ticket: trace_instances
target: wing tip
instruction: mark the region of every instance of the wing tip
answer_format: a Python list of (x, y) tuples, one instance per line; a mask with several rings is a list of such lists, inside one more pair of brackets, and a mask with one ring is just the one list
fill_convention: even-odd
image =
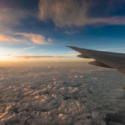
[(77, 49), (79, 47), (69, 46), (65, 46), (70, 48), (73, 49)]
[(65, 46), (70, 48), (74, 46), (67, 46), (67, 45)]
[(79, 51), (83, 48), (79, 48), (74, 46), (65, 46), (68, 47), (76, 51), (81, 53), (81, 51)]

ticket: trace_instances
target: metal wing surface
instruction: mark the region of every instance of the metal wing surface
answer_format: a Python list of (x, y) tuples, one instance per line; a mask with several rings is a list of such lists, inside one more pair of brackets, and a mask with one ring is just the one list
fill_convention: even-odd
[(85, 58), (91, 58), (95, 60), (95, 61), (88, 63), (92, 65), (99, 66), (109, 68), (113, 68), (118, 70), (120, 72), (125, 75), (125, 54), (121, 53), (115, 53), (111, 52), (99, 51), (86, 49), (70, 46), (66, 46), (69, 47), (72, 49), (81, 53), (82, 54), (78, 55), (78, 57)]

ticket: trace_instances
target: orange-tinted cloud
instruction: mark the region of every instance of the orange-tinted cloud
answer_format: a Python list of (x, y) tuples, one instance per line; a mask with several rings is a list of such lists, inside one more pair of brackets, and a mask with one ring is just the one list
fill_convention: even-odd
[(101, 23), (121, 25), (125, 25), (125, 16), (121, 16), (103, 17), (88, 17), (87, 14), (89, 8), (90, 10), (91, 0), (88, 2), (85, 0), (80, 3), (76, 0), (40, 0), (39, 5), (39, 11), (40, 9), (39, 18), (43, 21), (47, 21), (47, 19), (52, 19), (56, 26), (60, 27), (71, 26), (81, 26), (89, 24)]
[(0, 54), (0, 56), (9, 56), (17, 58), (21, 58), (28, 59), (33, 58), (37, 59), (44, 58), (59, 58), (72, 57), (79, 55), (77, 54), (64, 54), (56, 56), (49, 56), (48, 54), (48, 56), (34, 55), (20, 55), (6, 54)]
[(5, 42), (3, 41), (12, 42), (16, 42), (20, 41), (20, 40), (13, 38), (13, 37), (1, 34), (0, 35), (0, 41)]
[(21, 55), (16, 55), (13, 57), (19, 58), (23, 58), (27, 59), (34, 58), (38, 59), (43, 58), (63, 58), (60, 56), (41, 56), (37, 55), (39, 56), (35, 55), (25, 55), (19, 56)]
[(52, 43), (49, 43), (53, 41), (49, 38), (48, 40), (49, 42), (46, 42), (45, 37), (41, 35), (37, 34), (29, 33), (30, 34), (26, 33), (16, 33), (16, 35), (21, 35), (30, 39), (33, 43), (42, 45), (43, 44), (50, 44)]

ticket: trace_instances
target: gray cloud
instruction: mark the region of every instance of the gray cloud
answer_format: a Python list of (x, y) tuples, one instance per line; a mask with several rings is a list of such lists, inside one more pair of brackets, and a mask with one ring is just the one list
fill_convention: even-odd
[(82, 26), (90, 24), (102, 23), (109, 24), (121, 25), (125, 25), (125, 16), (120, 16), (102, 17), (94, 17), (88, 16), (88, 12), (90, 8), (93, 3), (91, 0), (87, 1), (80, 1), (80, 2), (76, 0), (56, 0), (50, 1), (52, 0), (40, 0), (39, 5), (39, 10), (40, 10), (39, 14), (39, 18), (44, 21), (47, 21), (48, 19), (52, 19), (56, 26), (60, 27), (71, 26)]
[(32, 15), (27, 11), (25, 11), (20, 9), (14, 8), (16, 9), (11, 8), (7, 7), (9, 8), (5, 7), (1, 7), (0, 10), (0, 32), (3, 32), (1, 33), (6, 32), (10, 32), (8, 33), (12, 32), (11, 28), (17, 26), (17, 25), (21, 25), (20, 20), (21, 19), (27, 18), (27, 16)]
[[(81, 68), (77, 69), (73, 68), (59, 68), (50, 69), (43, 67), (34, 67), (30, 67), (25, 68), (19, 67), (21, 68), (0, 68), (1, 75), (0, 80), (0, 125), (10, 124), (13, 125), (17, 124), (20, 125), (27, 125), (25, 124), (34, 125), (42, 125), (40, 124), (49, 125), (84, 125), (82, 124), (89, 125), (93, 125), (93, 123), (97, 125), (106, 125), (107, 120), (109, 124), (119, 124), (124, 125), (125, 123), (123, 118), (124, 114), (125, 105), (124, 104), (124, 92), (122, 88), (125, 79), (118, 72), (109, 70), (106, 71), (99, 68), (99, 70), (92, 71), (92, 69), (85, 71)], [(117, 117), (118, 121), (116, 122), (111, 119)], [(117, 115), (113, 115), (114, 112)], [(120, 113), (121, 109), (123, 112)]]

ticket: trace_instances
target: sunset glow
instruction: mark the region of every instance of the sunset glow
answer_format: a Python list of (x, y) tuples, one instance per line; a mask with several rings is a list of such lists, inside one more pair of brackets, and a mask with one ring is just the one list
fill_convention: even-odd
[[(0, 61), (42, 61), (42, 60), (46, 61), (50, 61), (61, 62), (73, 60), (78, 62), (82, 60), (75, 57), (80, 53), (78, 53), (65, 46), (67, 45), (80, 47), (83, 48), (111, 51), (118, 52), (125, 52), (125, 42), (124, 44), (125, 36), (124, 34), (125, 30), (125, 20), (124, 1), (120, 2), (117, 0), (115, 2), (111, 2), (111, 0), (103, 2), (98, 0), (94, 3), (93, 1), (80, 1), (74, 0), (76, 1), (68, 0), (61, 1), (56, 0), (50, 1), (52, 0), (47, 0), (27, 1), (26, 3), (20, 0), (19, 1), (13, 0), (10, 1), (6, 0), (0, 2)], [(110, 4), (112, 4), (112, 8), (111, 9)], [(103, 6), (102, 8), (99, 6)]]

